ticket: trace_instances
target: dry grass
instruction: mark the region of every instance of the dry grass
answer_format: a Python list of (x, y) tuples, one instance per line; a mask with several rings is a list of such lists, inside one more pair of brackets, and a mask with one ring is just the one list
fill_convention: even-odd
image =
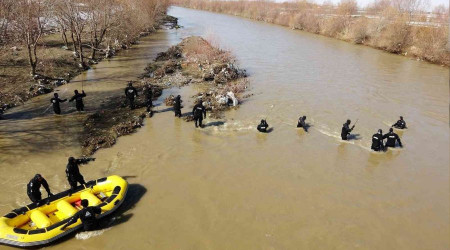
[[(5, 48), (0, 51), (0, 93), (3, 93), (0, 100), (0, 105), (8, 104), (12, 105), (20, 103), (27, 100), (32, 97), (28, 91), (32, 85), (36, 83), (31, 77), (30, 72), (30, 68), (26, 49), (22, 47), (18, 46), (18, 50), (13, 50), (10, 48)], [(54, 40), (56, 35), (50, 35), (44, 39), (45, 46), (41, 45), (38, 51), (39, 60), (37, 67), (38, 72), (46, 76), (57, 79), (64, 79), (68, 80), (80, 72), (76, 61), (73, 57), (71, 51), (59, 48), (61, 44), (55, 43)], [(48, 45), (45, 43), (48, 41)]]
[(180, 45), (182, 48), (185, 58), (187, 58), (187, 62), (193, 62), (201, 64), (208, 64), (213, 62), (218, 63), (227, 63), (234, 60), (229, 51), (225, 51), (213, 46), (206, 40), (199, 37), (190, 37), (189, 39), (185, 39)]

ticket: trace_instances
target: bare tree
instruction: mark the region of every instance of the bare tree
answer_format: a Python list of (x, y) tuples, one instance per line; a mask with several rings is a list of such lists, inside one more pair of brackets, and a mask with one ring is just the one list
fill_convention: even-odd
[(433, 12), (436, 16), (437, 22), (443, 23), (447, 22), (449, 14), (449, 9), (443, 4), (436, 6), (433, 10)]
[(77, 1), (67, 0), (59, 0), (54, 2), (60, 19), (70, 30), (72, 39), (74, 46), (74, 51), (78, 58), (81, 68), (87, 68), (83, 52), (83, 40), (82, 42), (83, 35), (86, 25), (86, 19), (85, 4), (81, 2)]
[(37, 51), (38, 43), (43, 35), (44, 27), (46, 20), (45, 4), (44, 0), (16, 0), (15, 21), (15, 31), (17, 32), (18, 36), (25, 44), (27, 48), (28, 52), (29, 61), (31, 68), (31, 74), (34, 75), (36, 74), (36, 68), (38, 61)]
[(91, 48), (92, 48), (91, 54), (91, 58), (95, 60), (96, 51), (98, 50), (106, 35), (113, 25), (115, 25), (119, 20), (116, 19), (114, 14), (118, 11), (118, 3), (114, 0), (89, 0), (87, 3), (87, 15), (89, 28)]
[[(65, 47), (69, 48), (68, 40), (67, 35), (68, 28), (66, 23), (64, 19), (60, 17), (62, 16), (60, 15), (56, 15), (56, 19), (55, 19), (60, 29), (61, 37), (64, 43)], [(57, 13), (56, 11), (55, 13)]]
[(388, 8), (391, 7), (391, 0), (375, 0), (374, 2), (367, 7), (367, 11), (372, 14), (379, 14)]
[(357, 12), (358, 8), (356, 0), (341, 0), (337, 7), (337, 13), (341, 15), (344, 15), (349, 16), (354, 14)]
[(392, 0), (392, 4), (394, 8), (403, 13), (407, 13), (409, 17), (409, 22), (411, 22), (413, 18), (413, 15), (417, 13), (426, 9), (429, 5), (429, 0)]
[(15, 6), (15, 1), (13, 0), (0, 0), (0, 45), (7, 43), (9, 39), (9, 30), (10, 24), (14, 17), (13, 15), (13, 11)]

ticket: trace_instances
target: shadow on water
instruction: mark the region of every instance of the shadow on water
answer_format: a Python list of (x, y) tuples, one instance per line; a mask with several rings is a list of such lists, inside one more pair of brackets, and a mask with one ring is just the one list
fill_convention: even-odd
[(79, 127), (78, 123), (61, 117), (55, 117), (55, 119), (47, 119), (38, 122), (34, 120), (26, 120), (21, 121), (21, 126), (15, 126), (11, 125), (6, 131), (0, 131), (0, 151), (4, 154), (17, 154), (17, 152), (23, 153), (40, 152), (47, 152), (58, 148), (64, 145), (66, 146), (79, 144), (79, 135), (76, 133), (72, 133), (72, 131), (76, 131)]
[(222, 121), (213, 121), (215, 122), (210, 122), (204, 125), (204, 127), (220, 126), (224, 125), (226, 123)]
[[(145, 194), (148, 191), (145, 187), (139, 184), (129, 184), (127, 194), (121, 206), (113, 213), (111, 215), (104, 218), (99, 222), (99, 230), (109, 228), (126, 222), (133, 216), (132, 212), (131, 214), (124, 214), (135, 207), (135, 206)], [(128, 178), (132, 178), (132, 176), (127, 176)]]
[(347, 139), (350, 140), (360, 140), (363, 138), (359, 135), (361, 134), (352, 134), (348, 135)]
[(174, 108), (173, 107), (169, 107), (164, 109), (158, 110), (153, 110), (154, 113), (162, 113), (172, 111), (174, 111)]

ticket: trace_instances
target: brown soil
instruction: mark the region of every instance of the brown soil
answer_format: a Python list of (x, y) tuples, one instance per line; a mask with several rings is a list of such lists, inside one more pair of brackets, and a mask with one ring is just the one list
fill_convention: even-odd
[[(130, 110), (125, 96), (118, 97), (114, 97), (108, 100), (101, 106), (100, 110), (88, 116), (84, 123), (85, 128), (81, 137), (82, 151), (83, 155), (87, 156), (91, 155), (101, 148), (108, 148), (115, 144), (118, 137), (130, 134), (134, 132), (143, 125), (144, 119), (147, 115), (145, 104), (144, 85), (138, 86), (135, 82), (135, 86), (138, 91), (139, 95), (135, 100), (135, 109)], [(162, 93), (162, 88), (155, 86), (151, 86), (153, 91), (153, 100), (157, 99)]]

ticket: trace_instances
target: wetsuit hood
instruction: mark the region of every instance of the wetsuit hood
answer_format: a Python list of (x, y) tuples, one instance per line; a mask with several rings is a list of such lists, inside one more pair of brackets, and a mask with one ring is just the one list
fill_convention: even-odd
[(82, 201), (81, 199), (81, 205), (84, 207), (88, 207), (89, 203), (87, 199), (83, 199)]

